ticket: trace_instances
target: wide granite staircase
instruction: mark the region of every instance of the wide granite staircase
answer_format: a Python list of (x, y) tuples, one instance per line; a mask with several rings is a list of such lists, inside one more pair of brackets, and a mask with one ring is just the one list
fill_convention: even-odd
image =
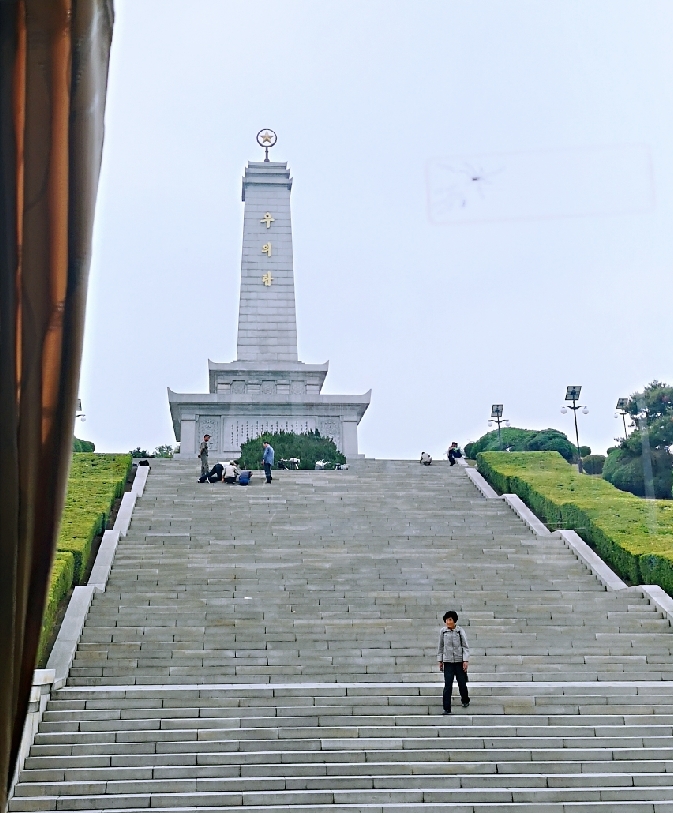
[[(503, 501), (483, 499), (460, 467), (366, 460), (343, 472), (279, 472), (270, 487), (258, 476), (249, 487), (196, 484), (196, 463), (156, 460), (127, 537), (120, 542), (106, 593), (96, 594), (66, 687), (53, 694), (11, 802), (11, 811), (154, 810), (342, 811), (484, 813), (622, 811), (637, 813), (673, 812), (673, 635), (669, 624), (636, 589), (608, 593), (559, 538), (533, 536)], [(436, 649), (442, 613), (455, 607), (469, 638), (471, 706), (443, 717)]]

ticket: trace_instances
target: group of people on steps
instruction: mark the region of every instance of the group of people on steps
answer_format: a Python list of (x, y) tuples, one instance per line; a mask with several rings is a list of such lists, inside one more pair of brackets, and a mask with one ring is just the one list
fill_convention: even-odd
[[(456, 441), (452, 442), (446, 453), (451, 466), (455, 465), (456, 459), (461, 458), (462, 456), (462, 452)], [(426, 452), (422, 452), (419, 462), (423, 465), (428, 466), (432, 464), (432, 456)]]
[[(205, 434), (199, 448), (198, 457), (201, 463), (201, 475), (197, 482), (203, 483), (208, 481), (212, 483), (222, 481), (229, 484), (237, 483), (241, 485), (248, 485), (252, 476), (252, 470), (240, 470), (235, 461), (223, 462), (218, 462), (210, 470), (208, 459), (208, 443), (211, 438), (210, 434)], [(264, 449), (262, 462), (267, 484), (272, 483), (271, 468), (274, 462), (274, 449), (266, 440), (263, 444)]]

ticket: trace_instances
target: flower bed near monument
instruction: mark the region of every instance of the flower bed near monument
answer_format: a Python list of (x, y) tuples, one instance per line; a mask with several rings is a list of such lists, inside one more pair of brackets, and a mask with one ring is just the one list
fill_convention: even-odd
[(86, 570), (94, 540), (104, 529), (115, 500), (123, 494), (131, 463), (131, 455), (125, 454), (74, 453), (69, 475), (66, 499), (62, 518), (43, 621), (38, 657), (38, 663), (42, 660), (50, 640), (60, 604), (72, 587), (82, 582)]
[(645, 500), (619, 490), (604, 480), (579, 473), (556, 452), (484, 452), (477, 456), (478, 470), (498, 492), (517, 494), (549, 527), (575, 530), (619, 575), (634, 584), (644, 583), (657, 584), (673, 596), (673, 502), (662, 500)]

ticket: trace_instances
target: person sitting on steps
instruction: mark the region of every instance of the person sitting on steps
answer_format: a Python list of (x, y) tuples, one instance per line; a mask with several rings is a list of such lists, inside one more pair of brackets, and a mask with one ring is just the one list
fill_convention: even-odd
[(236, 480), (240, 473), (240, 471), (233, 461), (228, 462), (230, 463), (225, 464), (223, 475), (223, 480), (225, 483), (232, 484), (236, 482)]
[(432, 457), (427, 453), (422, 451), (419, 463), (426, 466), (430, 466), (432, 463)]
[(451, 699), (454, 675), (457, 681), (463, 707), (469, 707), (470, 701), (467, 686), (467, 676), (469, 657), (469, 649), (465, 632), (457, 626), (458, 616), (456, 610), (448, 610), (443, 617), (445, 627), (441, 629), (439, 637), (438, 655), (439, 669), (444, 673), (443, 710), (444, 715), (451, 713)]
[(462, 458), (462, 453), (457, 443), (458, 442), (452, 442), (447, 452), (448, 459), (451, 466), (455, 465), (456, 458)]

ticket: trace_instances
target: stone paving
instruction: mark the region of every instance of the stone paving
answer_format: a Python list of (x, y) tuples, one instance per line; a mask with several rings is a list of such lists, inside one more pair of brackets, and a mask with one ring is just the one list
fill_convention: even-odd
[[(344, 472), (279, 472), (269, 487), (258, 474), (250, 487), (197, 484), (195, 463), (155, 460), (144, 495), (138, 502), (128, 536), (120, 542), (106, 592), (95, 597), (66, 687), (53, 695), (11, 802), (11, 811), (186, 809), (277, 811), (450, 811), (464, 813), (599, 811), (673, 812), (673, 635), (669, 624), (636, 589), (609, 593), (557, 538), (534, 536), (501, 500), (484, 500), (460, 468), (395, 461), (362, 461)], [(441, 679), (435, 659), (442, 612), (455, 607), (471, 643), (470, 707), (441, 716)]]

